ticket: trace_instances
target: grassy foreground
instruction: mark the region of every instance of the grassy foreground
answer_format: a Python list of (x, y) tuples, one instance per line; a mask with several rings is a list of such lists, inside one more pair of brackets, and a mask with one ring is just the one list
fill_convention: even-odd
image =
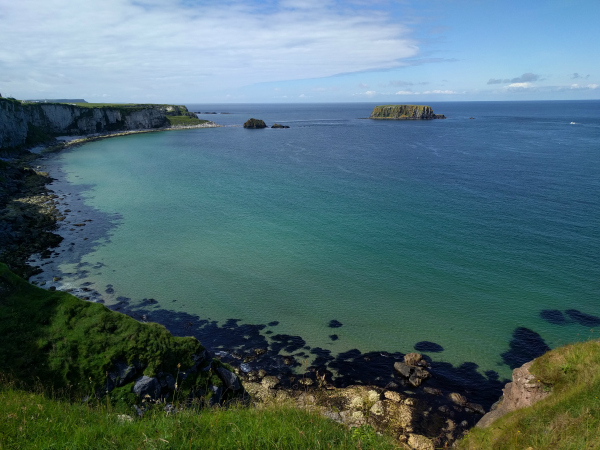
[[(227, 407), (199, 408), (200, 402), (190, 401), (183, 390), (171, 400), (178, 412), (166, 412), (164, 402), (149, 405), (141, 418), (133, 407), (139, 400), (131, 391), (132, 383), (115, 389), (109, 395), (97, 394), (105, 381), (107, 368), (113, 360), (140, 361), (147, 365), (144, 372), (148, 375), (173, 367), (191, 365), (191, 355), (203, 349), (195, 338), (175, 338), (161, 325), (140, 323), (122, 314), (110, 311), (102, 305), (84, 301), (64, 292), (51, 292), (32, 285), (13, 274), (6, 265), (0, 263), (0, 394), (0, 449), (187, 449), (191, 448), (272, 449), (300, 448), (323, 449), (385, 449), (398, 447), (394, 438), (377, 435), (371, 427), (351, 429), (323, 417), (319, 413), (282, 405), (257, 408), (234, 404)], [(191, 376), (183, 383), (221, 383), (215, 375), (210, 381)]]
[(513, 412), (499, 419), (486, 429), (473, 429), (465, 440), (461, 442), (459, 448), (464, 449), (526, 449), (543, 450), (568, 449), (579, 450), (600, 448), (600, 342), (593, 340), (588, 342), (569, 345), (550, 351), (536, 360), (529, 371), (551, 390), (551, 395), (531, 407)]
[(168, 414), (158, 407), (141, 417), (123, 415), (109, 403), (99, 401), (95, 404), (73, 404), (68, 401), (53, 399), (42, 393), (27, 392), (16, 389), (9, 383), (3, 383), (0, 389), (0, 449), (46, 449), (50, 448), (71, 449), (319, 449), (388, 449), (397, 448), (392, 438), (377, 435), (370, 427), (350, 430), (321, 416), (317, 413), (284, 406), (274, 406), (263, 409), (236, 407), (199, 410), (190, 409)]

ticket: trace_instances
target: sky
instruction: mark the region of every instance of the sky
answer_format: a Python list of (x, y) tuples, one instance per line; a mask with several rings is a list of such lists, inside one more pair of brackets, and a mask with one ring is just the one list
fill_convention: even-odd
[(600, 0), (346, 0), (101, 0), (0, 0), (0, 94), (21, 99), (82, 98), (90, 102), (235, 103), (363, 102), (416, 103), (430, 101), (551, 100), (600, 99)]

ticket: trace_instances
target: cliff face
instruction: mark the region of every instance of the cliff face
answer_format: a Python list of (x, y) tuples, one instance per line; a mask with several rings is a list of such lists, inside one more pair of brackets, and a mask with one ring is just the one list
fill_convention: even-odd
[(183, 106), (171, 105), (117, 105), (90, 107), (53, 103), (23, 103), (16, 100), (0, 98), (0, 150), (32, 144), (49, 139), (54, 136), (63, 135), (84, 135), (96, 133), (168, 127), (169, 123), (166, 116), (183, 116), (196, 117)]
[(440, 114), (434, 114), (432, 109), (430, 106), (420, 105), (382, 105), (380, 106), (376, 106), (372, 112), (370, 118), (375, 119), (409, 120), (445, 119), (445, 116)]

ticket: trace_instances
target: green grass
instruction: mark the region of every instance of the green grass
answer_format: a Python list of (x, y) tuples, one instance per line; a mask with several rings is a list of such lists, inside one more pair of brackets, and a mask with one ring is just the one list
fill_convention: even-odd
[(271, 406), (264, 409), (246, 408), (238, 406), (200, 410), (189, 409), (173, 414), (164, 413), (162, 405), (158, 405), (140, 418), (130, 411), (125, 411), (133, 420), (118, 418), (124, 412), (113, 406), (110, 402), (98, 401), (94, 404), (74, 404), (37, 392), (28, 392), (16, 389), (12, 383), (3, 382), (0, 388), (0, 449), (46, 449), (50, 448), (71, 449), (198, 449), (350, 449), (363, 448), (388, 449), (397, 448), (392, 438), (377, 435), (372, 429), (365, 427), (358, 431), (348, 429), (313, 412), (284, 406)]
[(167, 115), (166, 118), (168, 119), (170, 126), (189, 126), (202, 124), (208, 122), (208, 120), (202, 120), (186, 116), (171, 116)]
[[(352, 430), (321, 416), (318, 411), (309, 411), (283, 405), (273, 405), (263, 408), (248, 407), (241, 404), (228, 404), (228, 408), (200, 409), (206, 399), (201, 397), (189, 398), (187, 392), (209, 384), (220, 385), (222, 381), (210, 371), (189, 376), (172, 399), (179, 410), (176, 414), (164, 412), (164, 403), (155, 403), (139, 418), (132, 405), (139, 401), (131, 391), (133, 382), (114, 390), (108, 395), (97, 395), (111, 361), (118, 359), (143, 361), (147, 366), (146, 375), (181, 364), (181, 370), (191, 363), (191, 355), (203, 348), (195, 338), (175, 338), (161, 325), (140, 323), (122, 314), (110, 311), (102, 305), (83, 301), (67, 293), (49, 291), (33, 286), (9, 271), (6, 265), (0, 264), (0, 399), (0, 449), (112, 449), (187, 449), (192, 448), (261, 449), (309, 448), (314, 449), (397, 448), (393, 438), (377, 435), (373, 429), (366, 426)], [(134, 420), (120, 418), (124, 413)], [(213, 367), (221, 363), (213, 360)]]
[(120, 359), (129, 363), (139, 361), (146, 366), (144, 373), (151, 376), (160, 371), (175, 373), (179, 363), (182, 370), (192, 365), (192, 354), (200, 352), (203, 348), (195, 338), (185, 338), (173, 337), (163, 326), (156, 324), (143, 324), (125, 315), (111, 311), (103, 305), (84, 301), (64, 292), (52, 292), (33, 286), (9, 271), (6, 265), (0, 263), (0, 362), (0, 372), (12, 374), (19, 379), (32, 384), (37, 378), (56, 388), (71, 386), (85, 388), (91, 383), (99, 388), (105, 381), (106, 371), (110, 369), (112, 363)]
[(465, 449), (526, 449), (530, 447), (536, 450), (549, 449), (600, 449), (600, 342), (593, 340), (588, 342), (569, 345), (550, 351), (535, 361), (530, 370), (551, 391), (551, 395), (529, 408), (522, 409), (506, 415), (495, 422), (488, 429), (474, 429), (458, 448)]

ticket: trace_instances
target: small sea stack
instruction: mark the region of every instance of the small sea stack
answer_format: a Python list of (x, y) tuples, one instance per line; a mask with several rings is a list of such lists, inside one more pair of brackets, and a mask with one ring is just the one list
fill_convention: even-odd
[(432, 109), (430, 106), (420, 105), (381, 105), (374, 108), (369, 119), (403, 120), (419, 120), (442, 119), (446, 118), (443, 114), (434, 114)]
[(263, 120), (251, 118), (249, 120), (245, 122), (243, 126), (244, 128), (255, 129), (259, 129), (266, 128), (267, 126)]

